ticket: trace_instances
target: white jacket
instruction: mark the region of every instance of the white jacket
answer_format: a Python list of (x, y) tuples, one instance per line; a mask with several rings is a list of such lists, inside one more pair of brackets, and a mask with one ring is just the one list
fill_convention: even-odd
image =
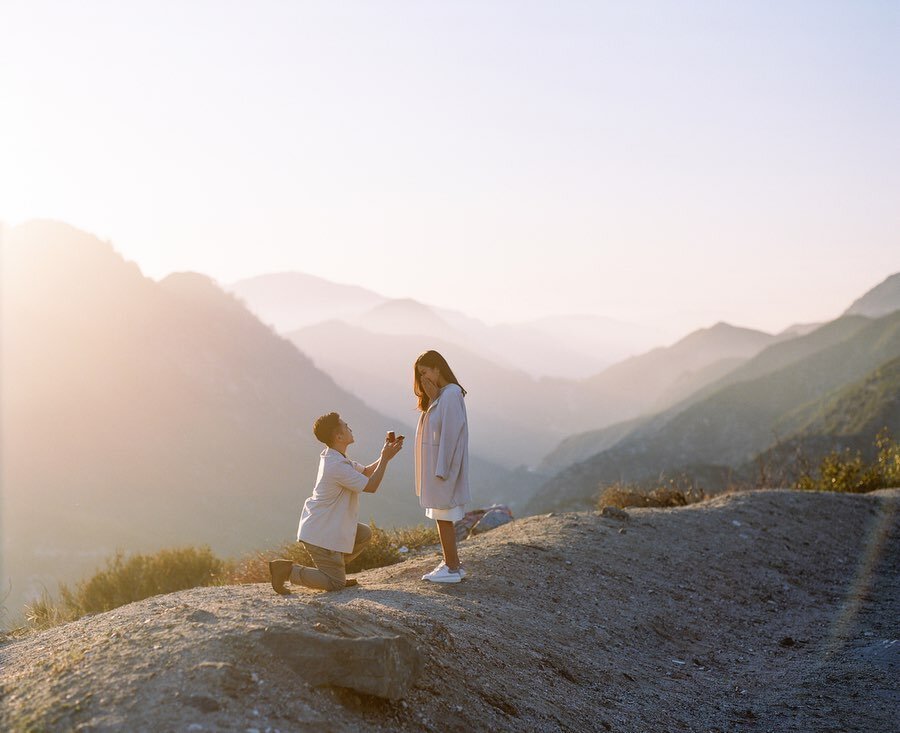
[(415, 442), (415, 486), (420, 505), (424, 508), (447, 509), (467, 503), (470, 499), (468, 479), (468, 432), (466, 411), (463, 394), (459, 385), (451, 383), (442, 388), (437, 397), (419, 417)]

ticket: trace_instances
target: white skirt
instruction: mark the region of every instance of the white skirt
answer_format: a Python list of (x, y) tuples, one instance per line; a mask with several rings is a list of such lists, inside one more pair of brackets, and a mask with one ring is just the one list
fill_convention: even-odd
[(456, 522), (462, 519), (465, 515), (464, 506), (460, 505), (447, 509), (426, 508), (425, 515), (429, 519)]

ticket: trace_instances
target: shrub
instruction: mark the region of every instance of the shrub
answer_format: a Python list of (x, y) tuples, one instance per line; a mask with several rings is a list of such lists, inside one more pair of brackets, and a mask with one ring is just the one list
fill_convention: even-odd
[(29, 627), (36, 630), (41, 630), (53, 627), (78, 618), (69, 608), (54, 603), (49, 594), (45, 589), (39, 599), (25, 605), (25, 618)]
[(372, 541), (366, 546), (362, 553), (348, 565), (347, 571), (353, 573), (368, 569), (380, 567), (396, 563), (403, 559), (403, 555), (399, 552), (399, 548), (404, 547), (411, 551), (439, 543), (439, 537), (436, 527), (420, 526), (383, 530), (370, 523), (373, 532)]
[[(216, 557), (208, 547), (163, 550), (151, 555), (137, 554), (127, 557), (120, 551), (107, 561), (105, 568), (72, 588), (61, 583), (59, 601), (55, 603), (45, 591), (38, 600), (25, 606), (25, 616), (29, 629), (44, 629), (74, 620), (87, 614), (105, 611), (155, 595), (196, 587), (230, 583), (269, 582), (268, 560), (277, 557), (289, 559), (298, 564), (311, 565), (312, 561), (302, 543), (292, 542), (272, 551), (258, 552), (235, 563), (224, 561)], [(373, 533), (372, 540), (361, 554), (346, 569), (352, 573), (396, 563), (404, 558), (399, 549), (404, 546), (411, 551), (439, 543), (436, 528), (423, 526), (385, 530), (370, 522)]]
[(884, 428), (879, 432), (875, 442), (878, 453), (876, 461), (877, 469), (883, 478), (884, 487), (900, 487), (900, 442), (893, 440), (888, 430)]
[(662, 508), (684, 506), (702, 501), (707, 498), (705, 492), (701, 489), (682, 490), (669, 487), (661, 487), (647, 491), (635, 485), (617, 483), (602, 490), (597, 501), (597, 506), (601, 509), (605, 506), (613, 506), (621, 508), (636, 507), (657, 507)]
[(793, 485), (795, 489), (803, 490), (863, 493), (894, 486), (900, 486), (900, 444), (891, 438), (887, 430), (883, 429), (878, 435), (875, 442), (878, 453), (874, 463), (865, 463), (859, 451), (832, 451), (823, 458), (817, 472), (804, 469)]
[(87, 614), (105, 611), (152, 596), (199, 586), (215, 585), (221, 582), (229, 569), (228, 563), (216, 557), (208, 547), (188, 547), (164, 550), (151, 555), (137, 554), (127, 557), (120, 550), (107, 562), (106, 567), (86, 580), (81, 581), (73, 588), (60, 583), (60, 600), (55, 604), (46, 592), (36, 601), (26, 605), (25, 614), (28, 625), (37, 629), (46, 628), (70, 621)]

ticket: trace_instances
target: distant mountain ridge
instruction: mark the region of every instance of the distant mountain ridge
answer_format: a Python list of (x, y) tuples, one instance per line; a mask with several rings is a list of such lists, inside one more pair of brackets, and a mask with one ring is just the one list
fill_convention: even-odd
[[(588, 380), (535, 379), (524, 371), (499, 365), (480, 352), (459, 346), (448, 336), (375, 333), (354, 325), (334, 321), (287, 334), (291, 340), (345, 388), (353, 390), (382, 413), (395, 414), (412, 400), (412, 364), (416, 356), (427, 348), (436, 348), (445, 354), (460, 380), (470, 392), (468, 400), (472, 441), (491, 459), (509, 467), (533, 466), (565, 436), (585, 427), (632, 419), (684, 387), (684, 380), (692, 379), (696, 389), (719, 375), (724, 357), (734, 357), (729, 368), (779, 337), (723, 324), (696, 332), (668, 349), (659, 349), (609, 369)], [(362, 351), (370, 355), (364, 360), (355, 357)]]
[[(609, 432), (606, 428), (572, 435), (545, 457), (542, 465), (549, 469), (561, 470), (574, 463), (613, 447), (609, 442), (610, 435), (615, 434), (618, 442), (628, 436), (641, 439), (648, 438), (661, 424), (665, 424), (692, 405), (708, 398), (716, 392), (736, 383), (758, 379), (794, 364), (826, 348), (842, 343), (870, 323), (870, 319), (859, 316), (847, 316), (824, 325), (802, 336), (794, 337), (778, 336), (764, 349), (752, 358), (724, 364), (716, 361), (706, 369), (704, 376), (710, 377), (705, 385), (696, 380), (686, 396), (661, 409), (664, 404), (661, 400), (656, 403), (658, 412), (649, 411), (639, 420), (628, 420), (628, 431)], [(667, 394), (670, 398), (679, 396), (677, 391), (671, 389)], [(716, 369), (726, 366), (723, 376), (716, 375)]]
[(848, 308), (844, 315), (860, 315), (875, 318), (900, 310), (900, 273), (895, 273), (887, 278), (881, 283), (863, 295)]
[(325, 279), (299, 272), (284, 272), (262, 275), (241, 280), (224, 287), (240, 298), (253, 313), (281, 333), (323, 321), (329, 318), (355, 316), (388, 301), (387, 297), (359, 286), (334, 283)]
[[(556, 472), (609, 448), (661, 410), (677, 410), (680, 404), (725, 378), (768, 346), (794, 338), (788, 334), (777, 336), (720, 322), (709, 328), (694, 331), (671, 346), (658, 348), (619, 363), (584, 382), (581, 397), (601, 427), (570, 435), (544, 457), (540, 465), (542, 470)], [(599, 399), (597, 395), (604, 395), (605, 401)]]
[(669, 475), (685, 467), (719, 466), (724, 473), (737, 469), (768, 448), (778, 437), (775, 432), (794, 411), (831, 397), (833, 393), (863, 378), (900, 355), (900, 312), (873, 321), (859, 316), (847, 316), (795, 341), (774, 344), (714, 386), (706, 396), (637, 423), (623, 438), (587, 459), (563, 470), (546, 484), (528, 506), (530, 511), (539, 512), (552, 508), (589, 505), (601, 483), (645, 480), (654, 476)]
[(400, 335), (429, 335), (451, 341), (473, 352), (481, 352), (499, 365), (524, 371), (534, 377), (584, 378), (627, 356), (642, 352), (664, 339), (659, 330), (590, 315), (554, 316), (518, 323), (491, 325), (459, 311), (431, 306), (409, 298), (391, 299), (368, 290), (334, 283), (301, 273), (276, 273), (242, 280), (228, 286), (260, 319), (276, 328), (281, 333), (288, 333), (329, 320), (337, 319), (378, 332)]
[(584, 389), (589, 394), (602, 393), (611, 397), (627, 395), (627, 408), (604, 417), (608, 425), (647, 412), (662, 409), (672, 404), (685, 390), (679, 385), (688, 380), (691, 384), (689, 392), (698, 390), (710, 380), (718, 377), (723, 370), (727, 372), (772, 344), (792, 337), (778, 336), (721, 322), (709, 328), (696, 330), (670, 346), (658, 348), (616, 364), (584, 382)]

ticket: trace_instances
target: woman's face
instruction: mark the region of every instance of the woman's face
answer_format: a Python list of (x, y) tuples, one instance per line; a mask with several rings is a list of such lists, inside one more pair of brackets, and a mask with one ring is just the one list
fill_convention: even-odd
[(421, 380), (426, 378), (433, 382), (435, 385), (439, 385), (440, 381), (440, 370), (436, 367), (430, 367), (423, 365), (418, 365), (418, 372)]

